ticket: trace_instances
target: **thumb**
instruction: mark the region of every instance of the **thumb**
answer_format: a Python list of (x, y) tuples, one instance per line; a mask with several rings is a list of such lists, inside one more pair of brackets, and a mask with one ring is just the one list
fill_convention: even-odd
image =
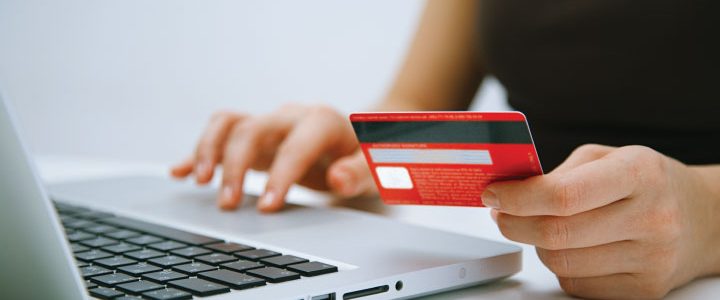
[(327, 175), (327, 183), (331, 190), (337, 194), (344, 197), (353, 197), (362, 194), (375, 188), (370, 170), (363, 155), (362, 151), (359, 149), (350, 155), (341, 158), (337, 160), (328, 168)]

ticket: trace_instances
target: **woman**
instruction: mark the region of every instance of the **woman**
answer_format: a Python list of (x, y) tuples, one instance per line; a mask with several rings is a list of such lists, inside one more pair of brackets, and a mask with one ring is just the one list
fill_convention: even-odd
[[(718, 65), (709, 43), (718, 35), (709, 1), (651, 0), (528, 1), (508, 0), (468, 1), (430, 0), (403, 67), (387, 97), (376, 106), (375, 110), (466, 110), (485, 74), (494, 74), (507, 88), (510, 105), (528, 115), (546, 175), (489, 185), (482, 197), (504, 235), (511, 240), (535, 245), (540, 259), (557, 276), (561, 286), (568, 294), (591, 298), (657, 298), (696, 278), (720, 273), (720, 188), (720, 158), (716, 150), (720, 144), (720, 104), (710, 80)], [(193, 156), (171, 170), (176, 177), (194, 176), (199, 184), (209, 183), (217, 165), (223, 165), (223, 183), (218, 199), (221, 208), (235, 209), (241, 198), (243, 177), (247, 169), (269, 170), (269, 180), (257, 208), (266, 213), (281, 210), (286, 192), (293, 183), (330, 191), (346, 198), (373, 191), (373, 182), (346, 117), (327, 106), (288, 105), (269, 115), (255, 116), (232, 112), (218, 112), (212, 119)]]

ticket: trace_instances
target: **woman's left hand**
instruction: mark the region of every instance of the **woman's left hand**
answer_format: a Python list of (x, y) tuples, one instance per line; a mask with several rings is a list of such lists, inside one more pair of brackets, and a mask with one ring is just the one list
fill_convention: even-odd
[(596, 145), (584, 145), (575, 150), (564, 163), (547, 175), (532, 177), (524, 180), (500, 182), (489, 185), (482, 197), (484, 204), (493, 208), (492, 213), (503, 235), (514, 241), (535, 245), (540, 259), (556, 275), (563, 290), (572, 295), (590, 298), (661, 298), (672, 289), (699, 277), (718, 273), (720, 269), (720, 198), (716, 189), (719, 182), (710, 182), (702, 168), (690, 167), (646, 147), (632, 146), (618, 148)]

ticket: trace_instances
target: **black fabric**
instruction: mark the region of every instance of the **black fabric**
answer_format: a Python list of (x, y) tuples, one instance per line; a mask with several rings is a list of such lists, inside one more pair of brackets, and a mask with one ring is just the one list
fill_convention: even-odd
[(528, 118), (543, 166), (547, 172), (560, 163), (578, 146), (585, 143), (598, 143), (618, 146), (636, 144), (648, 146), (686, 163), (695, 164), (720, 163), (720, 97), (717, 92), (720, 67), (718, 63), (720, 34), (718, 2), (694, 0), (532, 0), (483, 0), (481, 6), (479, 48), (486, 70), (497, 77), (507, 89), (509, 102), (512, 107), (525, 113)]

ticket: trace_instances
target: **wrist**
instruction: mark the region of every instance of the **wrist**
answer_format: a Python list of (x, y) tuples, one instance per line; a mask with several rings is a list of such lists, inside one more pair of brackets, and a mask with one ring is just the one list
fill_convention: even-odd
[(707, 232), (702, 236), (706, 239), (701, 245), (700, 251), (696, 254), (704, 267), (700, 268), (703, 270), (699, 276), (708, 276), (720, 274), (720, 252), (715, 250), (720, 248), (720, 165), (711, 165), (709, 166), (694, 166), (690, 168), (698, 174), (699, 182), (697, 189), (704, 192), (697, 194), (695, 199), (702, 203), (698, 212), (700, 213), (697, 224), (700, 228), (696, 229), (701, 232)]

